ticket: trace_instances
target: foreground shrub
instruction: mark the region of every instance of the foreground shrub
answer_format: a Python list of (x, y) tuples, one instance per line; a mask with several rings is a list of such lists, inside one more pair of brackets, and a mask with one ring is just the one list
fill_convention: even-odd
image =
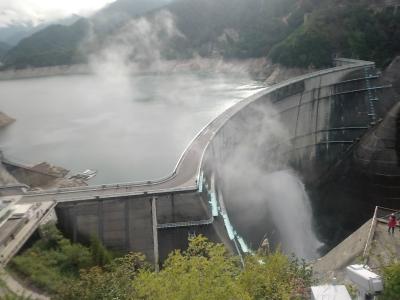
[(210, 242), (201, 235), (190, 240), (189, 248), (185, 251), (174, 251), (165, 262), (161, 271), (157, 273), (146, 263), (142, 255), (131, 254), (116, 260), (102, 268), (96, 267), (81, 271), (79, 279), (70, 281), (59, 293), (59, 299), (164, 299), (255, 299), (308, 299), (309, 295), (308, 291), (311, 283), (311, 271), (306, 268), (305, 264), (278, 252), (267, 255), (248, 256), (245, 260), (245, 269), (241, 265), (239, 257), (230, 255), (223, 245)]
[(400, 291), (400, 263), (395, 263), (383, 269), (384, 285), (384, 291), (383, 296), (379, 299), (388, 300), (394, 300), (399, 299)]

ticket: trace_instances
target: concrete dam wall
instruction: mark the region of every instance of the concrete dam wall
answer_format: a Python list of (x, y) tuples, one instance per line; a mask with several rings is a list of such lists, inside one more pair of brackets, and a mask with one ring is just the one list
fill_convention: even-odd
[[(380, 118), (384, 118), (394, 101), (385, 97), (385, 86), (380, 82), (373, 63), (358, 61), (341, 61), (344, 65), (299, 77), (271, 87), (231, 107), (202, 130), (185, 151), (172, 175), (160, 181), (58, 190), (27, 194), (21, 202), (32, 202), (53, 200), (57, 202), (56, 210), (61, 229), (76, 241), (88, 241), (91, 236), (96, 236), (108, 247), (119, 250), (143, 252), (157, 266), (171, 250), (186, 248), (188, 236), (201, 233), (215, 241), (223, 242), (232, 251), (242, 254), (249, 251), (245, 240), (250, 241), (251, 248), (256, 248), (264, 233), (275, 226), (268, 217), (271, 213), (245, 222), (239, 217), (250, 208), (245, 195), (234, 194), (227, 178), (226, 166), (234, 165), (234, 173), (246, 175), (246, 165), (236, 165), (232, 163), (249, 157), (258, 164), (260, 170), (278, 170), (283, 166), (292, 168), (298, 172), (306, 184), (322, 186), (331, 178), (332, 171), (358, 144), (360, 138), (375, 128)], [(312, 201), (316, 213), (325, 213), (318, 203), (328, 203), (317, 195)], [(349, 208), (350, 214), (360, 207), (355, 205)], [(320, 233), (329, 237), (330, 231)], [(329, 211), (334, 215), (337, 210)]]
[[(270, 224), (274, 213), (267, 210), (272, 208), (265, 203), (269, 195), (253, 197), (251, 189), (259, 189), (253, 193), (270, 192), (256, 185), (263, 185), (256, 177), (271, 173), (283, 168), (291, 168), (301, 177), (311, 197), (311, 202), (314, 214), (314, 226), (321, 240), (326, 244), (328, 249), (339, 242), (353, 230), (367, 220), (376, 205), (395, 206), (399, 202), (386, 200), (381, 192), (384, 186), (399, 198), (399, 189), (393, 187), (393, 181), (399, 182), (400, 171), (394, 146), (396, 139), (395, 109), (398, 102), (389, 84), (382, 81), (373, 63), (350, 60), (339, 60), (339, 67), (308, 75), (285, 82), (255, 96), (248, 103), (227, 120), (211, 141), (206, 151), (204, 169), (216, 174), (217, 188), (224, 197), (227, 209), (235, 228), (253, 245), (257, 245), (266, 233), (278, 245), (283, 237), (276, 234), (278, 224)], [(249, 210), (249, 205), (258, 205), (253, 217), (243, 218), (244, 211)], [(367, 193), (365, 185), (377, 187), (373, 182), (379, 174), (381, 175), (378, 193), (370, 188)], [(236, 180), (234, 184), (241, 186), (232, 187), (232, 172), (242, 172), (243, 180)], [(365, 154), (363, 159), (355, 157), (363, 148)], [(258, 172), (244, 172), (246, 168), (257, 168)], [(282, 195), (286, 193), (285, 186), (281, 186)], [(377, 134), (382, 137), (370, 140)], [(274, 201), (281, 201), (280, 194)], [(248, 194), (239, 193), (241, 189)], [(361, 169), (360, 160), (364, 164)], [(259, 200), (251, 201), (252, 197)], [(254, 177), (249, 180), (249, 174)], [(230, 164), (235, 166), (229, 169)]]

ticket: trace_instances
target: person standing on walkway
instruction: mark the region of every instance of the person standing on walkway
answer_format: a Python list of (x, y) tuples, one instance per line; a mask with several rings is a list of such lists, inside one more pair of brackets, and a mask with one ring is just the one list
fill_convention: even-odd
[(393, 235), (394, 234), (394, 230), (397, 224), (397, 222), (395, 214), (392, 213), (389, 218), (388, 223), (388, 233)]

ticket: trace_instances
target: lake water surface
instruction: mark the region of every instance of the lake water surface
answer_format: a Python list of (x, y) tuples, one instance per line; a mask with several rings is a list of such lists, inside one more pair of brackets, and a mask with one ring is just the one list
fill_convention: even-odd
[(32, 164), (44, 161), (67, 168), (73, 173), (84, 170), (88, 168), (98, 170), (98, 175), (91, 180), (91, 184), (125, 182), (158, 179), (171, 173), (180, 156), (191, 140), (205, 125), (230, 106), (264, 88), (261, 84), (244, 77), (192, 74), (175, 74), (173, 75), (145, 75), (126, 78), (110, 78), (92, 75), (61, 76), (0, 82), (0, 110), (17, 119), (15, 123), (0, 131), (0, 147), (9, 159), (25, 163)]

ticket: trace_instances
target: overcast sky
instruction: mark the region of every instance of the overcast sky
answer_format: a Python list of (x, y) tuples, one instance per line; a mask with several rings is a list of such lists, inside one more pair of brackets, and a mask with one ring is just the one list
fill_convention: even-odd
[(12, 23), (18, 22), (16, 23), (32, 22), (36, 25), (44, 21), (50, 21), (75, 14), (84, 15), (90, 14), (92, 12), (99, 9), (108, 3), (115, 1), (116, 0), (0, 0), (0, 27), (4, 27)]

